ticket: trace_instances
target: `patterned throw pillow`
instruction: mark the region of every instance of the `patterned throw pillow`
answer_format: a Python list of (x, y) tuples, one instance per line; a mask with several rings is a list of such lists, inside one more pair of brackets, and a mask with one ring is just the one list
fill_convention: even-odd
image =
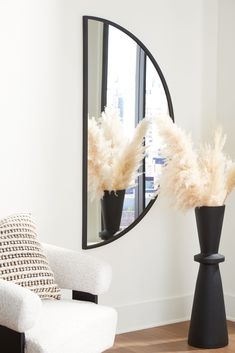
[(23, 213), (10, 216), (0, 220), (0, 278), (4, 280), (12, 281), (17, 284), (27, 288), (38, 294), (41, 299), (60, 299), (60, 290), (55, 282), (53, 273), (50, 267), (47, 259), (43, 251), (42, 247), (37, 238), (36, 227), (35, 223), (31, 215), (27, 213)]

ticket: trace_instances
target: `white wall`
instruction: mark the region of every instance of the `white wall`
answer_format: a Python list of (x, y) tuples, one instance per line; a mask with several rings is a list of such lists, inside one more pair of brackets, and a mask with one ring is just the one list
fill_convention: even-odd
[[(228, 135), (227, 137), (226, 150), (235, 160), (235, 142), (234, 138), (235, 132), (235, 101), (234, 96), (235, 68), (235, 49), (234, 45), (235, 33), (235, 24), (234, 20), (235, 12), (235, 2), (232, 0), (219, 0), (218, 42), (218, 55), (217, 106), (217, 117), (218, 123), (222, 124)], [(222, 244), (221, 251), (226, 257), (226, 262), (222, 267), (225, 291), (227, 292), (227, 310), (229, 317), (235, 320), (235, 282), (233, 269), (235, 268), (235, 236), (235, 221), (234, 214), (235, 194), (233, 193), (228, 199), (226, 205), (225, 222), (223, 232), (224, 243)]]
[[(17, 211), (30, 210), (37, 216), (41, 240), (76, 249), (81, 249), (82, 181), (82, 15), (94, 15), (110, 19), (129, 29), (150, 49), (163, 71), (171, 93), (177, 122), (192, 132), (196, 139), (202, 135), (207, 127), (207, 118), (214, 120), (216, 95), (215, 82), (217, 43), (217, 0), (180, 0), (116, 1), (111, 3), (107, 0), (49, 0), (2, 0), (0, 4), (0, 135), (1, 180), (0, 184), (1, 216)], [(164, 200), (158, 200), (141, 222), (123, 238), (107, 246), (86, 252), (109, 261), (113, 267), (113, 282), (109, 293), (101, 297), (101, 302), (117, 306), (119, 311), (119, 332), (188, 318), (198, 265), (193, 262), (193, 255), (199, 251), (193, 212), (184, 215), (169, 208)]]

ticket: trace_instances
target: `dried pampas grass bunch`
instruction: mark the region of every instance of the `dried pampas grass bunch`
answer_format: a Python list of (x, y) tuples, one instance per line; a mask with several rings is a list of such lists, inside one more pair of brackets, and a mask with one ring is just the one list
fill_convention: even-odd
[(149, 121), (145, 118), (138, 124), (131, 139), (128, 139), (125, 133), (124, 128), (117, 111), (112, 108), (106, 108), (99, 119), (91, 118), (88, 119), (88, 188), (91, 199), (100, 198), (104, 195), (104, 190), (113, 191), (122, 190), (134, 186), (140, 164), (145, 154), (144, 138), (148, 129)]
[(213, 145), (205, 144), (201, 144), (199, 148), (195, 148), (189, 135), (174, 123), (170, 117), (158, 117), (156, 120), (159, 135), (164, 141), (162, 152), (166, 159), (166, 163), (163, 169), (161, 179), (161, 191), (172, 199), (172, 204), (177, 208), (185, 211), (190, 208), (205, 206), (220, 206), (224, 204), (228, 194), (232, 191), (235, 186), (235, 163), (228, 157), (224, 154), (223, 150), (226, 138), (219, 127), (215, 132)]

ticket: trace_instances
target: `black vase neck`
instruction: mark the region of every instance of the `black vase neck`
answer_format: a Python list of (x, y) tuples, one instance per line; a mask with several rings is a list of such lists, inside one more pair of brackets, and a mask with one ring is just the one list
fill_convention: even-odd
[(217, 254), (218, 252), (223, 222), (225, 207), (225, 205), (221, 206), (213, 206), (215, 207), (209, 206), (197, 207), (195, 210), (196, 220), (200, 245), (201, 253), (209, 255), (212, 254)]

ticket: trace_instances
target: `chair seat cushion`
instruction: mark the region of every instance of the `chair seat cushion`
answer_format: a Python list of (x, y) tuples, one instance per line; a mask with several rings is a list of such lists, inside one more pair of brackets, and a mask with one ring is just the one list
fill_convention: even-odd
[(25, 353), (99, 353), (111, 347), (113, 344), (116, 329), (117, 315), (115, 310), (109, 307), (98, 305), (92, 303), (73, 300), (62, 300), (58, 301), (44, 300), (42, 312), (41, 316), (36, 325), (31, 329), (25, 333), (26, 339), (26, 348)]

